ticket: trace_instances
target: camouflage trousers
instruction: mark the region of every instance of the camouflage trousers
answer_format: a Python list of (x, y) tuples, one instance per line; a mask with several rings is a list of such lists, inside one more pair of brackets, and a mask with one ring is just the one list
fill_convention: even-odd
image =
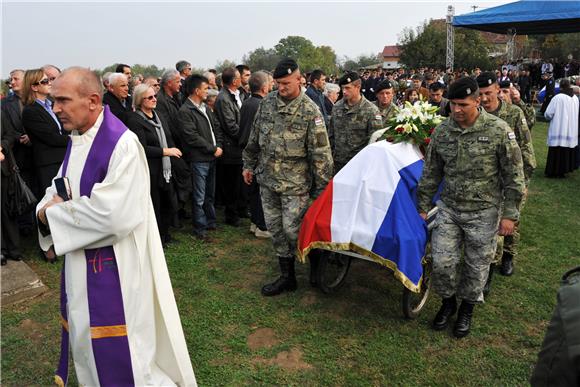
[[(494, 207), (482, 210), (469, 212), (460, 212), (446, 206), (441, 200), (437, 202), (439, 208), (431, 238), (431, 243), (433, 262), (432, 284), (435, 292), (445, 299), (454, 295), (460, 299), (470, 302), (483, 302), (483, 289), (489, 273), (489, 267), (494, 255), (497, 240), (496, 236), (499, 223), (499, 210)], [(460, 279), (458, 284), (458, 269), (461, 265)], [(463, 251), (463, 263), (461, 261)]]
[[(517, 248), (519, 244), (520, 238), (519, 226), (519, 222), (517, 222), (514, 227), (513, 234), (509, 236), (498, 236), (498, 239), (496, 251), (494, 259), (492, 263), (497, 264), (501, 262), (502, 258), (504, 252), (511, 254), (514, 260), (517, 254)], [(518, 207), (521, 219), (521, 211), (522, 211), (526, 201), (527, 195), (524, 195)]]
[(273, 244), (276, 255), (280, 257), (294, 257), (297, 250), (297, 239), (303, 216), (308, 208), (309, 202), (309, 195), (285, 195), (276, 193), (266, 188), (261, 186), (260, 191), (265, 220), (268, 230), (272, 235)]

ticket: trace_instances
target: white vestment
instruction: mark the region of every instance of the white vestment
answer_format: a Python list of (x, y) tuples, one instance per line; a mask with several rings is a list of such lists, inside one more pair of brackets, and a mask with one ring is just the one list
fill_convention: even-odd
[[(167, 268), (150, 196), (150, 181), (146, 157), (143, 149), (134, 133), (128, 130), (123, 133), (113, 150), (106, 176), (102, 182), (94, 184), (90, 197), (80, 195), (80, 180), (90, 148), (103, 120), (102, 112), (94, 126), (82, 135), (74, 132), (71, 138), (72, 146), (66, 174), (69, 179), (72, 192), (72, 200), (54, 205), (46, 211), (51, 234), (46, 237), (40, 236), (41, 247), (46, 251), (53, 244), (57, 255), (66, 254), (65, 273), (69, 337), (76, 372), (80, 385), (100, 386), (93, 355), (87, 295), (87, 265), (84, 249), (113, 246), (118, 268), (134, 382), (136, 386), (161, 385), (197, 386), (188, 352)], [(37, 211), (56, 194), (54, 182), (37, 207)]]
[(550, 147), (560, 147), (573, 148), (578, 145), (579, 100), (575, 95), (571, 97), (565, 94), (560, 93), (552, 98), (545, 112), (545, 116), (550, 122), (548, 133), (547, 145)]

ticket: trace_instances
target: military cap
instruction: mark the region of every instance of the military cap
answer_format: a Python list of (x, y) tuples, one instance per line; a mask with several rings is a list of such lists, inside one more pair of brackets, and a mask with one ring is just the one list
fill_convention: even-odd
[(503, 89), (504, 88), (510, 88), (512, 85), (513, 84), (509, 81), (502, 81), (500, 82), (499, 83), (499, 87)]
[(375, 93), (377, 93), (385, 89), (389, 89), (393, 88), (393, 84), (388, 80), (384, 80), (378, 84), (375, 89)]
[(488, 87), (497, 82), (497, 78), (494, 72), (482, 72), (476, 79), (478, 86), (482, 88), (484, 87)]
[(294, 60), (290, 58), (285, 58), (278, 63), (274, 71), (273, 76), (274, 79), (282, 78), (291, 74), (298, 69), (298, 65), (295, 60)]
[(339, 86), (342, 86), (350, 83), (360, 79), (358, 73), (354, 72), (348, 72), (340, 78), (339, 82)]
[(449, 87), (447, 98), (451, 100), (452, 99), (463, 99), (475, 93), (478, 89), (478, 85), (476, 81), (470, 77), (463, 77), (452, 83)]

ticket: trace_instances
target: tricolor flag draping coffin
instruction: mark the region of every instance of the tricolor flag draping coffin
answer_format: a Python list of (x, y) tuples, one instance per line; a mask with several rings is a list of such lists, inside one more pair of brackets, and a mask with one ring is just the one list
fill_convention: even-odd
[(323, 248), (335, 251), (349, 250), (365, 256), (392, 269), (399, 280), (411, 291), (419, 291), (419, 285), (422, 275), (422, 259), (424, 255), (427, 239), (427, 226), (418, 213), (416, 205), (416, 192), (423, 166), (422, 156), (417, 147), (407, 143), (394, 144), (386, 141), (379, 141), (364, 148), (333, 178), (324, 191), (314, 202), (308, 210), (304, 218), (299, 235), (298, 248), (299, 259), (304, 262), (309, 251), (314, 248)]

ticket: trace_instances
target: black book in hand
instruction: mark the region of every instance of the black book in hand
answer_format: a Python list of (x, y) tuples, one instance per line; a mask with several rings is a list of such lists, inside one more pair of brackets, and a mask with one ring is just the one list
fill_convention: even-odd
[(71, 200), (72, 196), (69, 181), (67, 177), (59, 177), (61, 178), (56, 178), (54, 181), (58, 196), (59, 196), (65, 201)]

